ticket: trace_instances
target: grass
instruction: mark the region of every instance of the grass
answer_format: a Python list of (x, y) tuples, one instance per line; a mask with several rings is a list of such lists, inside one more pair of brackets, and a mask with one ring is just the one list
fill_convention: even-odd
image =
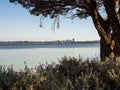
[(2, 66), (0, 66), (0, 90), (119, 90), (120, 88), (120, 60), (119, 58), (113, 59), (112, 60), (108, 58), (103, 62), (99, 61), (96, 59), (90, 61), (89, 59), (84, 60), (81, 58), (77, 59), (74, 57), (62, 57), (58, 64), (51, 64), (43, 65), (41, 64), (35, 68), (28, 68), (26, 64), (25, 63), (25, 68), (19, 72), (16, 72), (13, 68), (12, 66), (8, 67)]

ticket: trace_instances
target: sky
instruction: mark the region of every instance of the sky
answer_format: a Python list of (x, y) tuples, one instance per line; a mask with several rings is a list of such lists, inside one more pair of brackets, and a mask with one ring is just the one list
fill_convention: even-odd
[(44, 28), (39, 27), (40, 23), (40, 16), (35, 16), (30, 14), (28, 10), (17, 4), (17, 5), (14, 4), (9, 2), (9, 0), (0, 0), (0, 41), (49, 41), (64, 40), (73, 39), (73, 38), (77, 41), (84, 41), (95, 40), (99, 40), (99, 37), (97, 32), (92, 22), (91, 18), (86, 19), (82, 20), (78, 19), (78, 18), (72, 21), (72, 20), (65, 17), (60, 17), (60, 28), (56, 29), (52, 29), (53, 20), (49, 19), (51, 18), (47, 18), (43, 20), (42, 19), (43, 27)]

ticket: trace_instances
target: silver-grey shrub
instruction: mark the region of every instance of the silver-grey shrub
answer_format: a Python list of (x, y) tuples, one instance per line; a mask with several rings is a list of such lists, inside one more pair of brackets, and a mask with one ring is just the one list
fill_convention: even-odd
[(62, 57), (58, 64), (47, 64), (45, 65), (41, 64), (35, 68), (29, 69), (25, 63), (25, 69), (18, 72), (15, 71), (12, 66), (8, 67), (2, 66), (0, 66), (0, 90), (119, 90), (120, 88), (120, 60), (119, 58), (111, 59), (107, 58), (104, 62), (102, 62), (96, 59), (90, 60), (88, 59), (84, 60), (81, 58), (77, 59), (74, 57)]

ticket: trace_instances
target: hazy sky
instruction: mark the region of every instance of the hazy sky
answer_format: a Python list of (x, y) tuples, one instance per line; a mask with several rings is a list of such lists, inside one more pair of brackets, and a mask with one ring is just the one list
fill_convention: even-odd
[(29, 14), (28, 10), (25, 9), (19, 5), (14, 5), (14, 4), (9, 2), (9, 0), (0, 0), (0, 41), (35, 41), (42, 41), (59, 40), (63, 40), (75, 38), (75, 40), (79, 41), (94, 40), (98, 40), (99, 38), (99, 37), (90, 18), (86, 20), (82, 20), (78, 19), (73, 20), (73, 23), (71, 19), (61, 17), (60, 20), (60, 28), (54, 30), (50, 28), (52, 28), (53, 20), (52, 20), (48, 18), (44, 20), (43, 21), (43, 28), (39, 27), (40, 21), (40, 17), (38, 16), (34, 16)]

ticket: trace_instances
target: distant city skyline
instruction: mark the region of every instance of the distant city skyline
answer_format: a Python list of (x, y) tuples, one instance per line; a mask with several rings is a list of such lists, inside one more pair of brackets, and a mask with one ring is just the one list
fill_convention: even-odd
[(9, 2), (9, 0), (1, 0), (0, 3), (0, 41), (49, 41), (62, 40), (66, 40), (74, 38), (76, 42), (77, 41), (86, 41), (99, 40), (99, 37), (97, 32), (94, 27), (93, 22), (92, 24), (91, 18), (86, 19), (82, 20), (78, 19), (73, 20), (73, 23), (72, 20), (67, 18), (63, 17), (60, 18), (60, 28), (54, 30), (50, 28), (52, 28), (53, 20), (49, 19), (51, 18), (47, 18), (43, 20), (42, 19), (43, 24), (43, 28), (39, 27), (40, 21), (40, 17), (34, 16), (29, 14), (28, 10), (25, 9), (19, 5), (15, 5)]

